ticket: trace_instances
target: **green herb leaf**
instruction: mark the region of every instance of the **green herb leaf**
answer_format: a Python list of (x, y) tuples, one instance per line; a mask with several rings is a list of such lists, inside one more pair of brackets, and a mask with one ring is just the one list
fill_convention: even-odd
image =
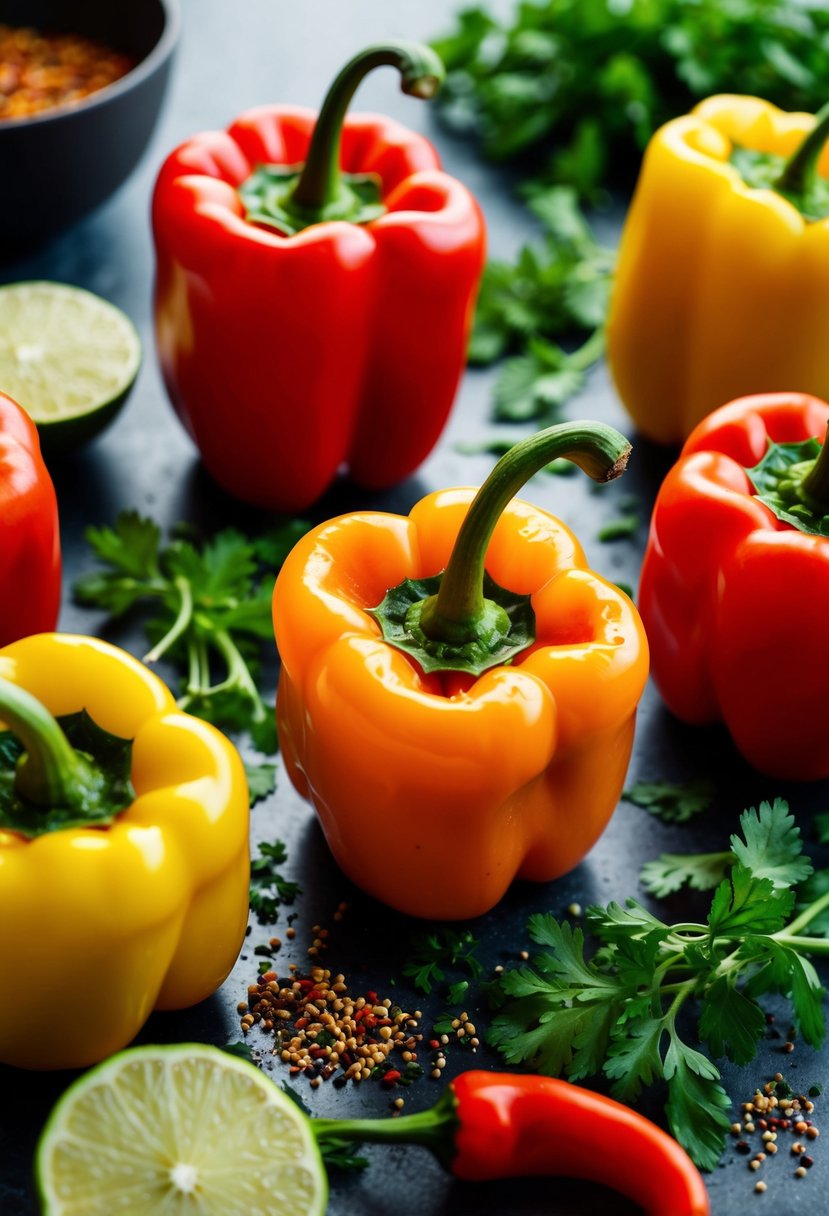
[(730, 1129), (731, 1121), (729, 1115), (731, 1101), (720, 1083), (720, 1074), (713, 1064), (699, 1053), (688, 1047), (673, 1033), (664, 1064), (664, 1074), (668, 1084), (668, 1099), (666, 1110), (670, 1124), (678, 1140), (701, 1169), (710, 1170), (715, 1168), (722, 1154), (725, 1135)]
[(802, 843), (799, 830), (785, 800), (777, 798), (772, 804), (762, 802), (758, 811), (750, 807), (739, 816), (744, 839), (735, 834), (730, 837), (731, 849), (725, 852), (705, 854), (664, 854), (643, 866), (639, 877), (647, 891), (662, 898), (686, 885), (699, 891), (717, 887), (736, 860), (751, 870), (756, 878), (769, 878), (775, 887), (786, 888), (802, 882), (812, 874), (812, 867), (808, 858), (802, 855)]
[(280, 906), (292, 903), (301, 892), (300, 884), (284, 878), (278, 868), (287, 861), (287, 852), (283, 841), (279, 840), (272, 843), (260, 842), (258, 846), (259, 856), (251, 860), (250, 872), (250, 908), (256, 915), (260, 923), (275, 923)]
[(786, 888), (796, 885), (811, 875), (813, 868), (808, 858), (803, 856), (801, 834), (785, 800), (778, 798), (771, 804), (762, 801), (758, 810), (751, 808), (742, 812), (740, 822), (744, 840), (733, 834), (731, 840), (732, 851), (738, 862), (753, 872), (756, 877), (771, 879), (775, 887)]
[(412, 932), (407, 953), (408, 959), (402, 970), (405, 976), (412, 978), (415, 989), (428, 995), (436, 984), (444, 980), (446, 974), (444, 968), (465, 970), (475, 980), (482, 974), (483, 968), (476, 954), (479, 943), (470, 930), (457, 930), (444, 925), (433, 929), (419, 929)]
[(250, 803), (251, 808), (274, 792), (276, 788), (276, 765), (272, 763), (262, 763), (255, 765), (245, 763), (245, 772), (248, 784)]
[(757, 1044), (765, 1029), (765, 1016), (761, 1008), (752, 1000), (744, 996), (736, 987), (731, 977), (722, 976), (716, 979), (706, 992), (702, 1002), (699, 1024), (699, 1036), (707, 1042), (713, 1055), (718, 1057), (727, 1054), (729, 1059), (738, 1064), (746, 1064), (755, 1057)]
[(820, 887), (816, 900), (787, 925), (794, 898), (792, 883), (812, 870), (801, 854), (802, 842), (786, 803), (779, 799), (741, 815), (742, 836), (732, 835), (730, 851), (684, 858), (662, 858), (659, 879), (672, 889), (679, 885), (674, 870), (701, 888), (718, 879), (706, 924), (666, 924), (632, 899), (586, 910), (585, 923), (600, 945), (588, 958), (584, 933), (550, 916), (534, 915), (527, 926), (534, 941), (544, 948), (529, 965), (506, 970), (490, 993), (495, 1012), (487, 1038), (511, 1064), (528, 1064), (535, 1069), (576, 1079), (603, 1073), (612, 1081), (612, 1093), (622, 1101), (635, 1101), (642, 1087), (664, 1079), (668, 1087), (667, 1113), (673, 1133), (700, 1167), (711, 1170), (720, 1158), (730, 1124), (728, 1099), (715, 1064), (680, 1038), (676, 1024), (680, 1011), (687, 1022), (696, 1010), (699, 1037), (712, 1051), (742, 1065), (754, 1058), (766, 1019), (755, 998), (769, 992), (790, 996), (795, 1021), (805, 1041), (817, 1047), (824, 1038), (823, 989), (807, 953), (829, 953), (829, 942), (813, 934), (829, 890), (829, 883), (808, 878), (804, 889)]
[(692, 889), (702, 891), (714, 888), (722, 881), (734, 860), (734, 854), (729, 850), (724, 852), (705, 854), (662, 854), (659, 858), (644, 864), (640, 872), (640, 880), (645, 890), (654, 895), (663, 898), (679, 890), (686, 885)]
[(681, 784), (663, 781), (641, 782), (625, 789), (622, 794), (623, 799), (648, 811), (667, 823), (685, 823), (712, 805), (715, 793), (714, 783), (708, 778), (697, 778)]
[(251, 1063), (256, 1063), (253, 1050), (247, 1043), (239, 1041), (226, 1044), (220, 1049), (229, 1054), (245, 1060)]
[(254, 541), (233, 528), (225, 529), (199, 547), (181, 528), (164, 548), (157, 524), (132, 512), (120, 513), (113, 528), (89, 528), (85, 534), (96, 557), (107, 569), (82, 576), (73, 587), (78, 603), (101, 608), (117, 618), (136, 606), (149, 612), (146, 629), (153, 648), (144, 658), (149, 664), (166, 657), (185, 672), (179, 706), (230, 731), (248, 732), (258, 750), (273, 754), (277, 748), (274, 706), (265, 703), (256, 684), (264, 646), (269, 655), (272, 649), (271, 597), (276, 569), (293, 543), (309, 525), (293, 520)]

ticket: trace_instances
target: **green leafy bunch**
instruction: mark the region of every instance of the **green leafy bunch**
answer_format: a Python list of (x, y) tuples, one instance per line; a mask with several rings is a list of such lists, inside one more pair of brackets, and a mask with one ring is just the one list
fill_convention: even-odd
[[(705, 921), (667, 924), (634, 900), (587, 909), (586, 924), (597, 945), (591, 957), (586, 957), (584, 932), (547, 914), (530, 918), (530, 938), (543, 949), (527, 965), (505, 972), (498, 987), (490, 1038), (510, 1063), (527, 1062), (541, 1072), (577, 1080), (599, 1074), (611, 1079), (613, 1096), (627, 1103), (635, 1100), (643, 1087), (664, 1079), (668, 1093), (666, 1112), (674, 1134), (700, 1168), (712, 1170), (721, 1156), (730, 1122), (729, 1101), (716, 1066), (697, 1046), (742, 1065), (753, 1059), (766, 1022), (757, 998), (779, 992), (791, 998), (795, 1023), (806, 1042), (818, 1048), (824, 1038), (823, 989), (807, 953), (829, 953), (829, 942), (823, 935), (803, 936), (806, 926), (824, 929), (829, 888), (794, 917), (795, 885), (808, 878), (813, 868), (803, 855), (800, 834), (784, 801), (746, 811), (723, 864)], [(688, 1034), (696, 1017), (696, 1035)]]
[[(498, 420), (525, 421), (537, 419), (553, 422), (561, 405), (582, 388), (587, 370), (601, 357), (604, 347), (602, 328), (607, 308), (615, 255), (597, 243), (579, 210), (574, 190), (564, 186), (530, 196), (528, 206), (543, 226), (542, 242), (523, 246), (514, 265), (492, 260), (484, 272), (469, 352), (471, 363), (488, 364), (515, 350), (523, 352), (505, 362), (495, 388), (495, 416)], [(542, 335), (584, 335), (590, 335), (575, 350), (569, 351)]]
[(200, 546), (185, 536), (177, 536), (163, 546), (159, 525), (131, 510), (120, 513), (114, 527), (89, 527), (85, 534), (103, 569), (79, 577), (73, 588), (78, 603), (103, 609), (116, 618), (139, 606), (153, 610), (145, 628), (153, 647), (143, 658), (148, 664), (167, 658), (185, 669), (179, 707), (232, 731), (248, 731), (257, 749), (270, 754), (278, 748), (273, 707), (265, 704), (256, 683), (263, 644), (273, 645), (271, 603), (275, 573), (308, 525), (295, 520), (267, 535), (253, 540), (228, 527)]
[(573, 185), (582, 197), (592, 198), (606, 184), (628, 184), (650, 135), (665, 121), (689, 110), (697, 100), (717, 92), (737, 92), (763, 97), (789, 110), (816, 110), (824, 103), (829, 68), (829, 11), (817, 0), (641, 0), (616, 3), (611, 0), (523, 0), (503, 22), (480, 4), (462, 10), (452, 31), (433, 43), (447, 66), (447, 79), (437, 101), (444, 119), (456, 131), (476, 134), (490, 159), (505, 161), (532, 153), (541, 160), (545, 180)]

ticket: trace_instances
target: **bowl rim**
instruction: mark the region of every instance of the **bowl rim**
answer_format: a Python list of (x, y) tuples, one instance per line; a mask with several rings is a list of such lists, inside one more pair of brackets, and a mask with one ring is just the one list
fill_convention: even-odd
[(156, 0), (163, 12), (164, 22), (160, 38), (147, 55), (119, 79), (78, 101), (56, 106), (36, 114), (14, 118), (0, 119), (0, 139), (4, 129), (18, 129), (69, 119), (77, 113), (93, 109), (126, 92), (154, 72), (157, 66), (170, 56), (179, 38), (181, 27), (181, 9), (178, 0)]

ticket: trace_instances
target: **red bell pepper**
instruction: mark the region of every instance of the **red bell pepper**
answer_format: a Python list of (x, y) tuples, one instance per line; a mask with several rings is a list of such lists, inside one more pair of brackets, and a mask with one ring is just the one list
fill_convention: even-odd
[(653, 677), (668, 707), (684, 722), (699, 724), (724, 721), (741, 753), (758, 770), (780, 778), (814, 780), (829, 777), (829, 734), (826, 729), (825, 704), (829, 670), (826, 630), (829, 613), (829, 449), (821, 446), (829, 418), (829, 405), (803, 393), (781, 393), (741, 398), (715, 411), (692, 432), (657, 496), (641, 578), (639, 605), (650, 643)]
[(404, 92), (426, 97), (436, 90), (444, 69), (432, 51), (412, 44), (391, 44), (358, 54), (337, 77), (317, 119), (308, 109), (268, 106), (244, 113), (227, 131), (199, 134), (173, 151), (161, 169), (154, 194), (153, 221), (157, 260), (155, 307), (157, 347), (168, 391), (210, 474), (228, 493), (273, 510), (300, 510), (318, 498), (345, 464), (355, 482), (366, 488), (384, 488), (408, 476), (429, 453), (444, 426), (462, 371), (477, 286), (484, 259), (484, 225), (478, 205), (464, 186), (441, 171), (437, 153), (426, 139), (381, 116), (344, 116), (351, 96), (367, 71), (382, 63), (399, 67)]
[(27, 414), (9, 397), (0, 392), (0, 588), (0, 647), (32, 633), (54, 630), (57, 621), (61, 591), (61, 564), (57, 505), (54, 487), (41, 455), (37, 430)]

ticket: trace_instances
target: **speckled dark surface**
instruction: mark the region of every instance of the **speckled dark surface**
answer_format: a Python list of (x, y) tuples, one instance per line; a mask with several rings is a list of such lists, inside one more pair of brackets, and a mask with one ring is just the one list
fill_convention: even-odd
[[(166, 400), (155, 363), (150, 324), (152, 257), (147, 208), (154, 175), (167, 150), (198, 129), (222, 126), (247, 106), (278, 99), (314, 105), (342, 61), (366, 42), (390, 36), (430, 37), (448, 25), (454, 5), (448, 0), (320, 0), (291, 6), (280, 0), (251, 0), (232, 6), (223, 0), (184, 0), (184, 33), (165, 115), (139, 171), (104, 208), (36, 255), (0, 266), (0, 282), (48, 277), (82, 285), (107, 297), (132, 315), (145, 342), (146, 360), (130, 403), (110, 431), (90, 448), (53, 470), (61, 503), (66, 585), (89, 564), (81, 532), (90, 523), (111, 522), (119, 508), (130, 505), (166, 524), (186, 518), (208, 531), (231, 522), (256, 531), (269, 520), (227, 499), (208, 480)], [(637, 877), (641, 863), (663, 851), (722, 849), (742, 808), (781, 794), (789, 798), (809, 840), (808, 816), (829, 805), (828, 784), (787, 787), (747, 769), (720, 730), (692, 731), (671, 720), (650, 687), (641, 708), (629, 780), (712, 775), (717, 783), (716, 804), (691, 826), (668, 828), (633, 806), (621, 804), (602, 840), (577, 870), (551, 885), (516, 884), (500, 906), (473, 925), (487, 969), (513, 960), (526, 941), (527, 914), (641, 895)], [(293, 960), (303, 965), (313, 923), (332, 927), (327, 964), (344, 972), (354, 987), (372, 987), (434, 1018), (444, 1005), (406, 989), (399, 974), (412, 924), (358, 894), (333, 864), (313, 815), (280, 771), (277, 793), (252, 812), (252, 841), (282, 837), (289, 846), (289, 873), (302, 884), (296, 941), (279, 954), (280, 972)], [(361, 1175), (333, 1178), (330, 1216), (543, 1216), (624, 1215), (635, 1210), (609, 1189), (542, 1179), (475, 1187), (448, 1179), (422, 1150), (370, 1150), (372, 1168)], [(621, 497), (638, 494), (645, 514), (671, 457), (639, 441), (625, 480), (598, 492), (585, 478), (536, 477), (526, 495), (554, 511), (579, 533), (594, 567), (612, 578), (635, 586), (645, 532), (631, 540), (602, 545), (595, 539), (601, 524), (617, 516)], [(387, 494), (366, 497), (341, 486), (314, 510), (315, 519), (358, 505), (405, 512), (427, 489), (480, 482), (491, 464), (489, 457), (459, 454), (456, 443), (496, 433), (488, 418), (493, 374), (468, 373), (444, 440), (416, 477)], [(466, 181), (484, 204), (493, 254), (508, 255), (532, 232), (527, 216), (510, 197), (507, 177), (482, 165), (471, 148), (448, 138), (422, 106), (401, 96), (390, 72), (381, 72), (364, 85), (358, 107), (385, 111), (435, 137), (448, 169)], [(52, 1101), (72, 1078), (67, 1074), (27, 1074), (0, 1068), (0, 1214), (30, 1216), (35, 1210), (29, 1183), (32, 1148)], [(729, 1145), (721, 1167), (707, 1178), (715, 1216), (729, 1216), (764, 1203), (781, 1216), (806, 1208), (824, 1210), (826, 1165), (819, 1150), (810, 1176), (797, 1183), (787, 1151), (763, 1167), (769, 1190), (763, 1198), (752, 1194), (755, 1177)], [(269, 932), (255, 925), (242, 956), (221, 991), (195, 1010), (153, 1016), (140, 1038), (150, 1043), (199, 1039), (219, 1045), (239, 1037), (236, 1007), (258, 970), (252, 946)], [(827, 1059), (800, 1045), (791, 1057), (780, 1054), (780, 1040), (768, 1039), (755, 1063), (743, 1070), (724, 1064), (725, 1085), (738, 1103), (780, 1067), (802, 1084), (829, 1083)], [(386, 1114), (390, 1095), (375, 1084), (337, 1090), (328, 1083), (315, 1092), (299, 1085), (315, 1114)], [(0, 976), (0, 999), (29, 1001), (33, 1036), (60, 1035), (60, 995), (43, 992), (17, 992), (14, 976)], [(568, 415), (596, 416), (629, 430), (603, 368)], [(67, 590), (60, 628), (100, 634), (140, 652), (140, 633), (109, 626), (98, 614), (72, 606)], [(440, 1084), (423, 1078), (405, 1092), (407, 1111), (432, 1105)], [(497, 1067), (496, 1058), (483, 1048), (476, 1055), (451, 1051), (446, 1076), (470, 1066)], [(654, 1091), (641, 1108), (660, 1120), (663, 1095)], [(683, 919), (698, 905), (676, 898), (668, 909)], [(343, 898), (353, 905), (342, 923), (334, 926), (332, 914)], [(785, 1003), (768, 1004), (786, 1026)], [(389, 848), (404, 825), (388, 824)], [(475, 1008), (475, 1022), (486, 1025), (486, 1011)]]

